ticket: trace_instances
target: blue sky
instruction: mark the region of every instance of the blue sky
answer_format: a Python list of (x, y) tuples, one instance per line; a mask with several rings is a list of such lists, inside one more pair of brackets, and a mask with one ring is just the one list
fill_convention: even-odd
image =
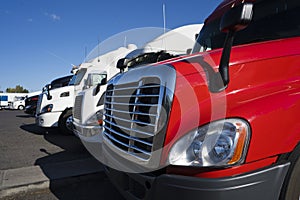
[(171, 29), (188, 24), (203, 23), (205, 19), (222, 0), (189, 0), (185, 1), (169, 0), (155, 0), (149, 1), (133, 0), (123, 1), (119, 0), (111, 1), (89, 0), (2, 0), (0, 6), (0, 23), (1, 29), (0, 36), (0, 59), (1, 63), (0, 80), (0, 90), (4, 91), (9, 87), (14, 87), (17, 85), (21, 85), (30, 91), (35, 91), (40, 90), (46, 84), (55, 78), (70, 74), (71, 64), (78, 65), (84, 61), (86, 51), (89, 52), (98, 44), (98, 40), (102, 41), (112, 36), (121, 32), (136, 28), (149, 27), (163, 27), (162, 6), (165, 3), (166, 19), (166, 28)]

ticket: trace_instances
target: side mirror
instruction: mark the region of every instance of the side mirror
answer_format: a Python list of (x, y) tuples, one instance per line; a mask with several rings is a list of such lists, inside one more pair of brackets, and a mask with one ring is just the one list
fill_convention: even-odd
[(51, 100), (52, 98), (51, 94), (50, 96), (50, 91), (48, 89), (47, 94), (47, 100)]
[[(215, 92), (219, 92), (225, 89), (228, 85), (230, 80), (229, 75), (229, 64), (231, 51), (235, 35), (235, 33), (247, 27), (252, 20), (253, 10), (253, 3), (244, 3), (236, 6), (227, 11), (223, 16), (221, 20), (220, 27), (221, 32), (228, 32), (225, 40), (219, 66), (219, 74), (214, 81), (210, 81), (210, 91)], [(219, 75), (220, 75), (223, 81), (219, 81)]]
[(102, 79), (100, 83), (100, 85), (106, 85), (107, 83), (107, 77), (106, 77)]
[(232, 31), (236, 32), (241, 30), (247, 27), (250, 22), (251, 22), (253, 13), (253, 4), (251, 3), (245, 3), (236, 6), (232, 8), (224, 14), (221, 20), (220, 26), (220, 30), (223, 32), (227, 32)]
[(48, 84), (44, 87), (43, 88), (42, 92), (45, 92), (47, 96), (48, 101), (49, 100), (53, 99), (52, 98), (51, 94), (50, 96), (51, 84)]
[(93, 95), (94, 96), (95, 96), (99, 93), (101, 86), (108, 84), (107, 83), (107, 76), (106, 74), (105, 78), (102, 79), (100, 83), (99, 82), (94, 90)]
[(126, 58), (122, 58), (118, 60), (116, 67), (121, 70), (120, 71), (120, 72), (124, 72), (124, 70), (127, 66), (127, 59)]
[(47, 84), (46, 87), (47, 90), (51, 90), (51, 84)]

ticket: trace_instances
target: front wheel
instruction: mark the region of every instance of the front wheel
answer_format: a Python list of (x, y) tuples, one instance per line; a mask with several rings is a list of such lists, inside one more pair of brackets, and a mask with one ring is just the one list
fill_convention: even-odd
[(297, 158), (292, 159), (291, 167), (284, 185), (283, 188), (284, 192), (281, 199), (284, 200), (300, 200), (300, 158), (298, 155)]
[(23, 105), (19, 105), (18, 108), (20, 110), (24, 110), (25, 107)]
[(73, 130), (72, 115), (72, 110), (69, 110), (63, 114), (60, 118), (58, 124), (60, 129), (62, 133), (67, 134), (73, 134)]

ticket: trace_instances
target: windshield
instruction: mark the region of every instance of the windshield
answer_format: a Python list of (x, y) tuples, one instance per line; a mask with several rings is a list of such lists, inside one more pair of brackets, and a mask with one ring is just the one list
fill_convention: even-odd
[(69, 83), (69, 86), (72, 85), (76, 84), (75, 83), (76, 78), (76, 74), (74, 74), (71, 79)]
[[(285, 1), (279, 0), (259, 0), (254, 3), (253, 19), (247, 28), (241, 31), (237, 32), (234, 41), (233, 45), (247, 44), (261, 41), (265, 41), (278, 39), (291, 37), (300, 36), (300, 21), (297, 19), (300, 19), (300, 5), (298, 0), (289, 0)], [(202, 52), (224, 47), (223, 46), (226, 34), (227, 33), (223, 33), (219, 30), (221, 18), (220, 18), (205, 24), (205, 25), (200, 32), (199, 36), (195, 45), (192, 52)]]
[(25, 99), (25, 97), (15, 97), (15, 101), (20, 101)]
[(74, 85), (79, 85), (85, 74), (87, 70), (86, 68), (81, 68), (83, 69), (80, 69), (77, 73), (74, 83)]
[(142, 65), (147, 64), (154, 63), (165, 60), (172, 58), (177, 57), (177, 55), (173, 55), (165, 52), (164, 51), (160, 51), (158, 52), (154, 52), (146, 53), (139, 55), (138, 56), (131, 59), (130, 59), (126, 65), (128, 68), (129, 69)]
[(67, 76), (53, 80), (50, 85), (52, 86), (48, 87), (50, 86), (47, 87), (51, 89), (50, 90), (66, 86), (69, 84), (70, 80), (72, 77), (72, 75), (68, 76)]

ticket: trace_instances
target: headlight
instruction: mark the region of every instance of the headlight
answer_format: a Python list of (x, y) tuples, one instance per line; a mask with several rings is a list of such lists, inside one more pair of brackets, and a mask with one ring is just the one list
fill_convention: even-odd
[(103, 111), (101, 110), (97, 112), (93, 115), (87, 120), (86, 125), (93, 126), (100, 126), (98, 125), (102, 126), (103, 122)]
[(250, 128), (247, 122), (241, 119), (226, 119), (224, 120), (216, 121), (190, 132), (175, 143), (171, 149), (169, 156), (169, 162), (171, 165), (192, 166), (197, 166), (201, 167), (210, 166), (228, 166), (240, 163), (244, 161), (250, 137)]
[(44, 107), (43, 108), (41, 111), (41, 113), (51, 112), (53, 108), (53, 104), (48, 104), (50, 105), (47, 105)]

